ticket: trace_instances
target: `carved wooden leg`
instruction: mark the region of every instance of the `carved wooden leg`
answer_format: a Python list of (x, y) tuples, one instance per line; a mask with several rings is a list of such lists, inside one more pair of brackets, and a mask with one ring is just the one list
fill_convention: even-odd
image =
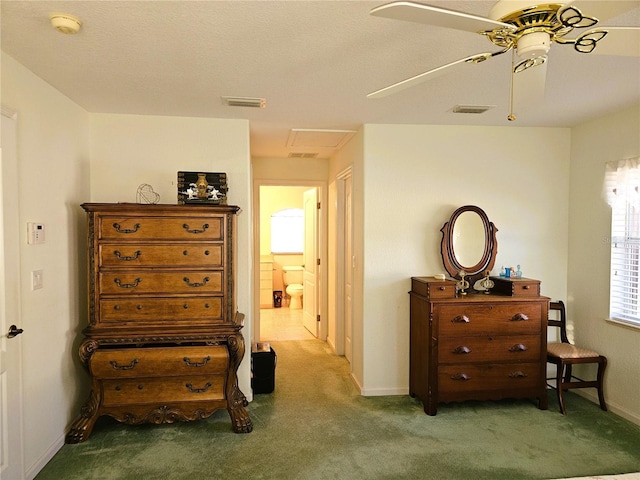
[(598, 387), (597, 386), (598, 393), (599, 403), (602, 410), (607, 411), (607, 407), (605, 401), (603, 389), (604, 372), (607, 364), (607, 360), (605, 356), (600, 356), (600, 361), (598, 365), (597, 377), (597, 381)]
[(92, 431), (98, 417), (98, 408), (99, 402), (98, 397), (92, 389), (89, 399), (86, 404), (81, 408), (80, 416), (75, 420), (67, 434), (65, 440), (66, 443), (71, 444), (81, 443), (89, 437)]
[(230, 364), (226, 391), (227, 405), (228, 412), (231, 418), (233, 430), (237, 433), (249, 433), (254, 429), (248, 413), (245, 408), (248, 404), (245, 396), (238, 387), (237, 376), (237, 370), (245, 352), (245, 345), (243, 335), (239, 333), (228, 337), (228, 347), (230, 358)]

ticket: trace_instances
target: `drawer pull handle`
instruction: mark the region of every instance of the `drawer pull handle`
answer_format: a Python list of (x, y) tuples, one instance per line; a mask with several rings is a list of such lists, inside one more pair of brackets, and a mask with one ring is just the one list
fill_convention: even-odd
[(118, 366), (117, 361), (113, 361), (113, 360), (109, 362), (112, 367), (117, 370), (129, 370), (134, 368), (135, 366), (139, 361), (137, 358), (134, 358), (129, 365), (119, 365)]
[(138, 385), (138, 390), (143, 390), (144, 386), (143, 388), (143, 385)]
[(442, 286), (441, 287), (440, 285), (439, 290), (442, 291), (446, 290), (446, 287)]
[(210, 308), (210, 304), (209, 303), (205, 303), (204, 306), (206, 309)]
[(129, 229), (121, 228), (120, 224), (116, 223), (115, 222), (112, 226), (117, 232), (125, 234), (129, 234), (136, 233), (141, 226), (139, 223), (136, 223), (133, 228), (134, 229)]
[(187, 366), (194, 367), (202, 367), (206, 365), (210, 360), (212, 358), (209, 356), (205, 356), (207, 357), (204, 357), (202, 362), (191, 362), (189, 357), (185, 357), (183, 359)]
[(186, 383), (186, 387), (190, 392), (195, 393), (203, 393), (207, 391), (212, 385), (209, 381), (204, 386), (203, 388), (194, 388), (191, 383)]
[(528, 285), (526, 285), (522, 287), (524, 290), (529, 290), (530, 288), (530, 286)]
[(114, 310), (119, 311), (121, 307), (118, 305), (114, 305)]
[(470, 377), (465, 373), (458, 373), (454, 375), (453, 374), (450, 378), (453, 380), (458, 381), (466, 381), (470, 380)]
[(469, 318), (465, 315), (458, 315), (451, 320), (452, 323), (470, 323), (470, 322)]
[(190, 282), (189, 278), (184, 276), (183, 281), (190, 287), (202, 287), (206, 285), (210, 280), (210, 278), (208, 277), (204, 277), (203, 281), (199, 283), (197, 282)]
[(516, 372), (511, 372), (509, 375), (510, 378), (524, 378), (528, 376), (528, 375), (521, 371), (514, 371)]
[(509, 320), (512, 321), (525, 321), (529, 320), (529, 317), (526, 315), (522, 313), (517, 313)]
[(138, 250), (138, 251), (134, 252), (134, 256), (122, 256), (120, 251), (116, 250), (113, 252), (117, 259), (121, 260), (122, 261), (131, 261), (135, 260), (140, 256), (142, 252)]
[(206, 256), (210, 255), (210, 251), (209, 250), (205, 250), (204, 252), (205, 256)]
[(120, 279), (115, 277), (114, 282), (121, 288), (133, 288), (138, 286), (141, 281), (141, 279), (140, 278), (136, 278), (133, 283), (122, 283)]
[(468, 347), (464, 346), (459, 346), (452, 350), (452, 353), (457, 354), (467, 354), (471, 353), (471, 351)]
[(137, 311), (138, 310), (142, 310), (143, 308), (143, 306), (139, 304), (136, 306)]
[(187, 256), (188, 254), (188, 250), (184, 250), (183, 253), (184, 256)]
[(521, 344), (516, 344), (512, 346), (508, 349), (511, 352), (523, 352), (527, 350), (527, 347), (524, 345), (520, 343)]
[(202, 229), (190, 229), (188, 224), (183, 224), (183, 228), (189, 233), (194, 234), (198, 234), (203, 233), (209, 228), (209, 224), (203, 224)]
[(121, 389), (121, 385), (120, 387), (119, 385), (115, 387), (116, 392), (117, 391), (120, 391)]

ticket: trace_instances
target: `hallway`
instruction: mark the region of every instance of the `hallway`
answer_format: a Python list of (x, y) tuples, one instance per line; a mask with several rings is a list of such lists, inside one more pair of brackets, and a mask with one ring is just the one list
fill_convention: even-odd
[(260, 309), (260, 342), (295, 340), (304, 340), (313, 339), (314, 337), (303, 325), (303, 309), (297, 309), (293, 310), (286, 307), (280, 308)]

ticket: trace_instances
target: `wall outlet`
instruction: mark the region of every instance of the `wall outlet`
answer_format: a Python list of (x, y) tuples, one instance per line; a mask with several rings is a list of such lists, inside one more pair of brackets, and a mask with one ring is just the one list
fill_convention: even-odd
[(28, 235), (27, 240), (28, 238), (28, 244), (41, 244), (45, 243), (45, 228), (44, 224), (38, 223), (33, 223), (29, 222), (31, 223), (27, 223)]

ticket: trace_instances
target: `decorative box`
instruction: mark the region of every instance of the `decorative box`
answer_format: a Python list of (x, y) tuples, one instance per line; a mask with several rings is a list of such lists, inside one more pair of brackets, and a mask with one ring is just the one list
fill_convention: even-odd
[(178, 204), (197, 204), (226, 205), (228, 188), (226, 173), (194, 172), (179, 171), (177, 174), (177, 190)]
[(412, 277), (412, 291), (429, 299), (440, 298), (454, 298), (456, 295), (456, 281), (452, 280), (440, 280), (433, 277)]
[(541, 281), (527, 278), (523, 278), (491, 277), (494, 283), (494, 286), (491, 290), (492, 293), (497, 293), (512, 296), (540, 296), (540, 282)]

